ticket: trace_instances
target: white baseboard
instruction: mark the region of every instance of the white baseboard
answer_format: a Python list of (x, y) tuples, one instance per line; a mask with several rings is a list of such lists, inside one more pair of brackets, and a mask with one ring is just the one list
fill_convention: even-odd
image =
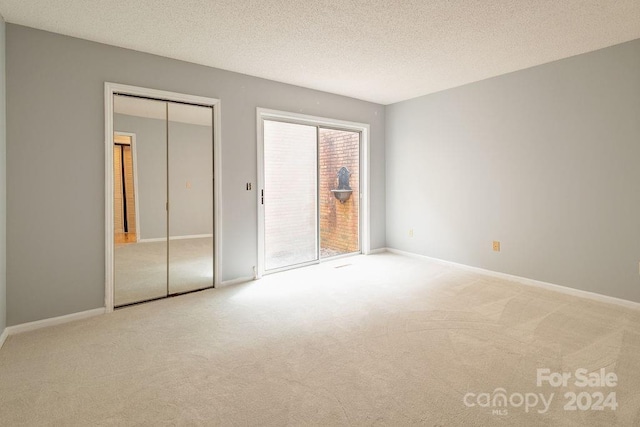
[(565, 294), (616, 305), (636, 310), (640, 310), (640, 303), (583, 290), (568, 287), (509, 274), (494, 271), (431, 257), (404, 251), (392, 248), (385, 248), (388, 252), (415, 258), (425, 259), (442, 264), (453, 266), (470, 271), (489, 276), (507, 280), (530, 286), (541, 288)]
[(217, 285), (216, 286), (217, 289), (242, 283), (243, 283), (255, 280), (253, 276), (245, 276), (247, 277), (242, 277), (230, 280), (224, 281)]
[(376, 248), (378, 249), (373, 249), (369, 251), (367, 255), (371, 255), (376, 254), (387, 252), (387, 248)]
[(0, 349), (1, 349), (7, 338), (9, 334), (6, 328), (5, 328), (0, 336)]
[(46, 327), (58, 325), (70, 322), (100, 315), (106, 312), (105, 307), (102, 308), (94, 309), (46, 319), (35, 321), (7, 327), (5, 332), (8, 336), (39, 329)]
[[(199, 234), (197, 235), (172, 236), (169, 237), (170, 242), (172, 240), (194, 239), (199, 238), (212, 238), (214, 234)], [(162, 238), (158, 238), (142, 239), (138, 240), (138, 243), (145, 243), (158, 242), (167, 241), (166, 237), (160, 237)]]

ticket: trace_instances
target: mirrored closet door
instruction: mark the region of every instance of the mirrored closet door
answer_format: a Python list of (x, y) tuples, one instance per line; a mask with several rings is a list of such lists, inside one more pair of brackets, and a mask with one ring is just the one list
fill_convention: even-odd
[(168, 103), (168, 132), (169, 136), (168, 157), (169, 186), (168, 191), (169, 213), (168, 287), (170, 295), (213, 287), (213, 179), (212, 108), (174, 103)]
[(186, 292), (213, 287), (213, 143), (212, 108), (123, 95), (114, 95), (114, 163), (114, 302), (116, 307), (165, 297)]

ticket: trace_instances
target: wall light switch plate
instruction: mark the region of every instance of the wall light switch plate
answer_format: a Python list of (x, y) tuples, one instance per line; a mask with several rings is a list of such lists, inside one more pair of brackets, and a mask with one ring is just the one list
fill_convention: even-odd
[(500, 250), (500, 242), (498, 241), (493, 241), (493, 251), (499, 252)]

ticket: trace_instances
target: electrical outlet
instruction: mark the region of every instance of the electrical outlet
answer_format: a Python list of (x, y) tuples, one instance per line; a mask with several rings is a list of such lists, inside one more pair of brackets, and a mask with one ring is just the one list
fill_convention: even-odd
[(498, 241), (493, 241), (493, 251), (499, 252), (500, 250), (500, 242)]
[(191, 189), (192, 187), (192, 185), (190, 181), (187, 181), (186, 184), (186, 189)]
[(414, 231), (413, 229), (409, 229), (409, 232), (408, 233), (410, 238), (413, 238), (414, 236)]

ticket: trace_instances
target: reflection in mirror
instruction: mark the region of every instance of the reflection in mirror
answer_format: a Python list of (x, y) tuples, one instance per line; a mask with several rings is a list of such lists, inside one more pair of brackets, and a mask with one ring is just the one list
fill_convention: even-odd
[(115, 95), (113, 120), (114, 126), (114, 271), (114, 295), (115, 307), (167, 296), (167, 124), (166, 120), (167, 102)]
[(114, 219), (115, 243), (128, 243), (137, 241), (136, 226), (137, 222), (135, 204), (135, 192), (132, 147), (133, 135), (116, 134), (114, 136)]
[(188, 292), (213, 286), (213, 145), (212, 108), (174, 103), (168, 104), (169, 151), (169, 294)]
[(114, 227), (115, 307), (196, 290), (213, 287), (213, 139), (213, 108), (119, 95), (114, 95)]

